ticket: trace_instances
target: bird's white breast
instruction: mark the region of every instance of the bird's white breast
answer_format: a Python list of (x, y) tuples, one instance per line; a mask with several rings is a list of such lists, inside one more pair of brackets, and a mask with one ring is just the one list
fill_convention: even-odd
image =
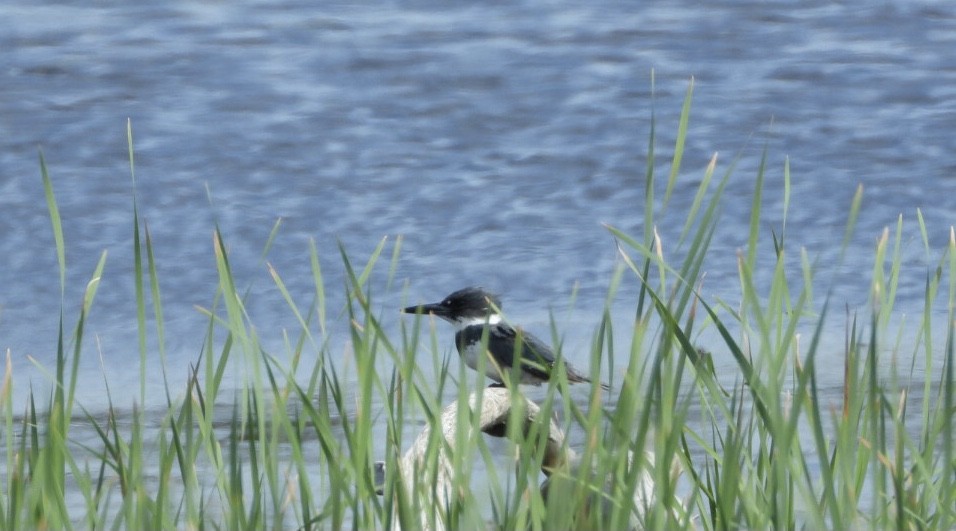
[[(502, 382), (502, 378), (498, 368), (490, 356), (487, 356), (480, 341), (478, 341), (463, 346), (463, 348), (460, 353), (462, 359), (465, 364), (472, 369), (478, 371), (480, 363), (484, 363), (484, 374), (493, 380), (498, 382)], [(482, 356), (486, 357), (483, 361), (479, 360)], [(507, 367), (502, 367), (500, 370), (507, 370)]]
[(470, 326), (476, 325), (481, 326), (486, 325), (497, 325), (503, 320), (499, 314), (493, 314), (486, 317), (462, 317), (455, 320), (452, 323), (455, 327), (456, 332), (459, 332)]

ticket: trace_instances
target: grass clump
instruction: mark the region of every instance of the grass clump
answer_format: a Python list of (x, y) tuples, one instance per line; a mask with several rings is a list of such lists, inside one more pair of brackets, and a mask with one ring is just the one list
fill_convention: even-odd
[[(208, 332), (188, 378), (181, 383), (167, 377), (162, 291), (156, 263), (160, 256), (134, 204), (133, 220), (140, 388), (135, 402), (110, 396), (106, 413), (88, 411), (74, 399), (85, 324), (107, 259), (104, 252), (90, 276), (73, 328), (61, 311), (50, 397), (31, 396), (24, 406), (13, 404), (10, 353), (0, 394), (6, 452), (0, 485), (0, 528), (197, 529), (481, 528), (814, 529), (949, 529), (956, 525), (953, 438), (953, 311), (956, 300), (956, 238), (952, 237), (925, 281), (925, 303), (912, 346), (893, 339), (890, 323), (901, 272), (902, 220), (875, 245), (868, 310), (864, 316), (848, 315), (839, 401), (821, 392), (821, 354), (825, 324), (835, 317), (828, 297), (816, 301), (815, 264), (803, 249), (792, 249), (784, 236), (791, 178), (785, 164), (783, 226), (771, 233), (773, 256), (759, 256), (767, 152), (757, 170), (746, 246), (737, 257), (740, 303), (706, 299), (701, 291), (710, 243), (716, 232), (723, 194), (734, 168), (717, 177), (715, 155), (700, 180), (670, 262), (655, 226), (679, 179), (693, 86), (686, 95), (663, 195), (657, 194), (653, 127), (649, 146), (643, 235), (639, 238), (607, 226), (619, 244), (620, 264), (609, 280), (606, 302), (590, 343), (591, 380), (608, 380), (612, 391), (571, 389), (562, 377), (526, 397), (524, 389), (484, 390), (483, 378), (440, 355), (448, 350), (422, 318), (405, 320), (398, 334), (388, 332), (370, 285), (390, 248), (387, 289), (391, 289), (402, 240), (382, 240), (360, 268), (340, 246), (347, 301), (337, 319), (330, 321), (325, 280), (315, 244), (308, 249), (315, 290), (307, 307), (298, 306), (275, 267), (268, 269), (298, 328), (285, 334), (285, 353), (269, 353), (262, 344), (232, 270), (224, 236), (215, 228), (213, 249), (219, 281), (206, 315)], [(61, 288), (66, 282), (65, 242), (51, 178), (41, 155), (40, 168), (55, 241)], [(144, 412), (147, 358), (155, 353), (162, 360), (165, 404), (161, 412)], [(625, 285), (637, 286), (632, 320), (614, 322), (611, 309)], [(244, 379), (238, 391), (223, 390), (227, 366), (242, 363)], [(336, 363), (335, 334), (346, 328), (351, 364)], [(725, 353), (733, 364), (733, 377), (716, 371), (713, 353)], [(849, 209), (844, 251), (860, 208), (861, 188)], [(900, 351), (911, 353), (910, 378), (892, 362)], [(942, 303), (948, 312), (945, 330), (934, 329), (933, 312)], [(493, 403), (509, 404), (493, 418), (482, 408)], [(96, 436), (79, 441), (72, 433), (86, 425)], [(800, 260), (796, 273), (786, 266), (791, 253)], [(927, 255), (932, 254), (921, 217), (919, 223)], [(149, 323), (156, 327), (156, 345), (147, 342)], [(133, 141), (129, 132), (130, 169), (133, 174)], [(614, 342), (624, 328), (628, 343)]]

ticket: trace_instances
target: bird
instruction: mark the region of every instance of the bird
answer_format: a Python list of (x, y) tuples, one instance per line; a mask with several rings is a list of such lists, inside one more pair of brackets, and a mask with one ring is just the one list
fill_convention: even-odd
[[(519, 364), (520, 384), (539, 385), (550, 380), (554, 374), (556, 361), (554, 351), (543, 341), (518, 327), (514, 327), (505, 322), (500, 314), (501, 302), (498, 296), (480, 287), (466, 287), (452, 293), (439, 302), (406, 307), (401, 311), (408, 314), (434, 315), (452, 324), (456, 328), (455, 341), (459, 355), (467, 366), (479, 371), (479, 359), (486, 352), (489, 358), (485, 364), (485, 375), (493, 381), (492, 387), (503, 387), (506, 375), (510, 375), (515, 362)], [(589, 383), (591, 379), (564, 363), (565, 374), (569, 383)], [(482, 340), (487, 331), (487, 343), (483, 346)], [(607, 390), (605, 384), (600, 385)]]

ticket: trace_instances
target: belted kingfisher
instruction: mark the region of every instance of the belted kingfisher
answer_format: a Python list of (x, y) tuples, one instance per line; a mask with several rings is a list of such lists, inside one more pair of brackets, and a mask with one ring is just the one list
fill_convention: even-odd
[[(550, 347), (533, 335), (504, 322), (498, 311), (501, 307), (500, 298), (479, 287), (469, 287), (453, 292), (440, 302), (407, 307), (401, 310), (405, 313), (418, 314), (432, 314), (449, 322), (456, 327), (455, 339), (458, 352), (466, 365), (478, 371), (483, 335), (487, 327), (487, 353), (489, 357), (485, 367), (485, 375), (497, 382), (493, 386), (503, 386), (504, 374), (509, 374), (515, 362), (514, 355), (519, 354), (520, 372), (520, 383), (538, 385), (550, 379), (555, 362), (554, 353)], [(568, 383), (590, 382), (589, 378), (565, 364)], [(516, 342), (520, 342), (520, 347), (516, 349)]]

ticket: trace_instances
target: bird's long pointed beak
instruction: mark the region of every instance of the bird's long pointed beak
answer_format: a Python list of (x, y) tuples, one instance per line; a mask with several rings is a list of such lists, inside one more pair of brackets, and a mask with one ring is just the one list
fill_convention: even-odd
[(431, 303), (429, 304), (423, 304), (414, 306), (410, 306), (402, 309), (402, 313), (415, 314), (420, 314), (424, 315), (433, 314), (437, 316), (442, 316), (444, 313), (444, 307), (437, 303)]

